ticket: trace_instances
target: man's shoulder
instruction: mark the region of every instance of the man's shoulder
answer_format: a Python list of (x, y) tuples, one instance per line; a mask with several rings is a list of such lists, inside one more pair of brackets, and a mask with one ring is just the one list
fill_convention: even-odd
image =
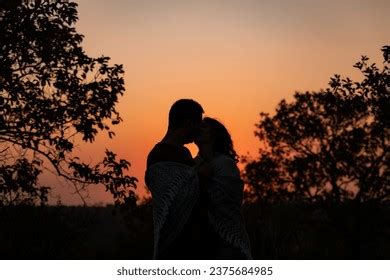
[(186, 147), (182, 146), (175, 146), (162, 142), (160, 142), (156, 144), (155, 145), (149, 153), (148, 156), (159, 155), (168, 155), (174, 152), (187, 153), (191, 154), (190, 153), (189, 151)]
[(147, 162), (147, 167), (154, 163), (162, 161), (170, 161), (177, 162), (189, 165), (193, 165), (193, 160), (190, 152), (187, 147), (181, 146), (175, 146), (161, 142), (159, 142), (151, 150), (148, 155)]
[(149, 155), (156, 153), (161, 152), (162, 149), (164, 149), (164, 147), (161, 147), (161, 143), (160, 142), (156, 144), (155, 144), (151, 150), (150, 149)]
[(164, 147), (161, 147), (160, 143), (158, 143), (154, 145), (154, 146), (150, 151), (147, 157), (147, 164), (148, 166), (156, 160), (156, 158), (160, 157), (164, 152)]

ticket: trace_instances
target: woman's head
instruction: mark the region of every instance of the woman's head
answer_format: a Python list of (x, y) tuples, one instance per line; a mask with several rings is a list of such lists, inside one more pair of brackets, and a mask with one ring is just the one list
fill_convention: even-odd
[(203, 144), (208, 144), (212, 145), (214, 152), (221, 153), (226, 155), (237, 161), (238, 161), (238, 156), (233, 147), (233, 143), (230, 135), (227, 129), (222, 123), (215, 119), (209, 117), (203, 118), (203, 123), (201, 127), (201, 132), (199, 137), (196, 142), (201, 146)]

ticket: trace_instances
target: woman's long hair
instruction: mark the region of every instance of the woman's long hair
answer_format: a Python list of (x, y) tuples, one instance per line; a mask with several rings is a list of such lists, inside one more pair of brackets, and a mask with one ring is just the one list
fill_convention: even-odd
[(213, 138), (214, 136), (214, 144), (213, 148), (215, 152), (221, 153), (233, 159), (236, 163), (239, 162), (239, 157), (235, 151), (233, 147), (233, 142), (229, 132), (223, 124), (217, 120), (209, 117), (207, 117), (202, 121), (211, 127), (211, 133)]

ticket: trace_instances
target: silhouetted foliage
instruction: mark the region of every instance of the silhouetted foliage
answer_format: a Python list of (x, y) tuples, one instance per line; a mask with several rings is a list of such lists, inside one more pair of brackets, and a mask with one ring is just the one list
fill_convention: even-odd
[(7, 241), (0, 246), (0, 259), (144, 259), (151, 258), (153, 246), (153, 233), (150, 210), (139, 207), (133, 212), (133, 217), (129, 220), (119, 215), (110, 214), (115, 208), (111, 206), (104, 207), (60, 206), (37, 207), (31, 206), (19, 205), (0, 208), (0, 238)]
[(384, 60), (383, 68), (379, 69), (375, 64), (369, 64), (369, 59), (365, 56), (353, 66), (360, 70), (364, 77), (361, 82), (355, 82), (348, 78), (341, 78), (339, 74), (331, 78), (328, 89), (317, 92), (296, 93), (292, 102), (281, 100), (274, 116), (262, 112), (255, 134), (262, 143), (258, 159), (245, 159), (244, 179), (249, 186), (249, 198), (273, 201), (290, 201), (295, 200), (311, 202), (331, 202), (337, 204), (347, 200), (358, 202), (379, 202), (388, 201), (390, 196), (389, 149), (390, 92), (389, 45), (382, 48)]
[(113, 152), (106, 150), (104, 159), (98, 164), (94, 166), (82, 162), (79, 158), (72, 155), (75, 141), (79, 138), (86, 142), (93, 142), (99, 131), (106, 131), (111, 139), (115, 135), (109, 126), (119, 124), (122, 120), (115, 107), (118, 101), (118, 97), (124, 93), (123, 65), (109, 65), (110, 58), (103, 56), (96, 58), (89, 57), (81, 46), (83, 36), (77, 33), (74, 26), (78, 19), (76, 3), (65, 1), (21, 1), (18, 5), (1, 5), (0, 10), (0, 171), (0, 203), (7, 204), (46, 202), (48, 189), (38, 185), (37, 179), (42, 169), (42, 164), (47, 160), (56, 173), (74, 184), (77, 192), (91, 184), (105, 184), (107, 191), (111, 192), (117, 204), (124, 202), (134, 202), (135, 198), (132, 188), (136, 188), (136, 179), (124, 174), (130, 165), (128, 161), (122, 159), (118, 160)]

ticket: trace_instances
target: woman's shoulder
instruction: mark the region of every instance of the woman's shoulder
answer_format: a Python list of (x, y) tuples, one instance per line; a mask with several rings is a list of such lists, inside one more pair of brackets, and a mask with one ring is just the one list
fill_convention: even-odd
[(217, 174), (221, 174), (235, 176), (240, 176), (240, 172), (234, 159), (226, 155), (222, 154), (218, 154), (213, 160), (213, 166), (216, 173)]
[(213, 161), (217, 163), (231, 164), (236, 165), (236, 161), (232, 158), (224, 154), (218, 154), (214, 157)]

